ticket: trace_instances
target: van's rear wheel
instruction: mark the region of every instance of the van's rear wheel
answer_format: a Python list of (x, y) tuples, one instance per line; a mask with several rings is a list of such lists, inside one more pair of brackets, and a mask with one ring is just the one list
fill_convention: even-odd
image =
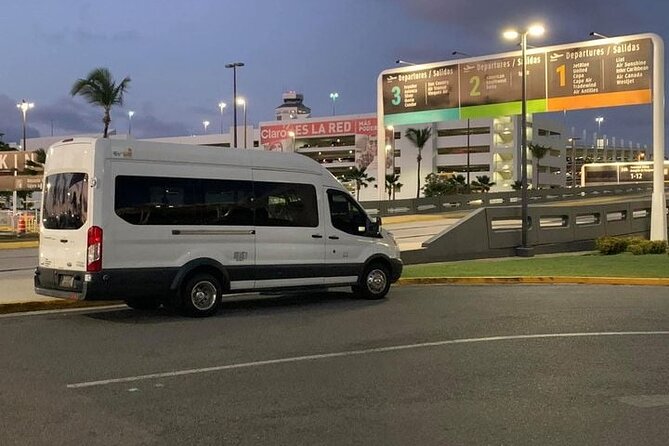
[(212, 315), (218, 310), (221, 299), (222, 289), (220, 282), (217, 278), (210, 274), (205, 273), (201, 273), (195, 275), (186, 282), (181, 291), (181, 308), (184, 313), (190, 316), (197, 317), (203, 317)]
[(352, 286), (352, 289), (355, 294), (365, 299), (381, 299), (385, 297), (389, 290), (390, 284), (388, 269), (387, 267), (379, 263), (374, 263), (365, 268), (364, 272), (361, 276), (357, 285)]

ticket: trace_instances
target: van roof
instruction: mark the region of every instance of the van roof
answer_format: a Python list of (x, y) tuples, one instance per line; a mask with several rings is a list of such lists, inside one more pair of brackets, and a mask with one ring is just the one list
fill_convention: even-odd
[(315, 161), (308, 157), (297, 153), (284, 153), (253, 149), (227, 148), (127, 139), (113, 139), (77, 137), (63, 140), (51, 146), (56, 150), (60, 147), (77, 144), (84, 144), (94, 146), (96, 151), (103, 150), (105, 158), (113, 158), (152, 161), (150, 160), (184, 163), (232, 165), (250, 167), (306, 172), (314, 174), (323, 175), (326, 169)]

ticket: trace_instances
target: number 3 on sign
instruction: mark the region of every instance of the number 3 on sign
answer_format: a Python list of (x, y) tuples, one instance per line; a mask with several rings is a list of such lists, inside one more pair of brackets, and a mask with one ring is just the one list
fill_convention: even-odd
[(401, 104), (402, 99), (401, 96), (401, 90), (399, 86), (394, 86), (391, 91), (393, 97), (392, 98), (391, 103), (396, 106)]

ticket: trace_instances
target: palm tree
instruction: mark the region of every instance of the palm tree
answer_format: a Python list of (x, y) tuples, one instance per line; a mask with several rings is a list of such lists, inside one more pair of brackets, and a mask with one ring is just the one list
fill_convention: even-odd
[(400, 174), (387, 174), (385, 180), (386, 178), (386, 190), (388, 191), (389, 201), (395, 198), (395, 192), (400, 190), (403, 184), (399, 182)]
[(480, 175), (482, 176), (477, 176), (475, 181), (473, 182), (472, 183), (475, 188), (485, 193), (487, 192), (497, 183), (489, 181), (492, 179), (486, 175)]
[(350, 169), (343, 174), (342, 177), (344, 181), (355, 181), (356, 195), (356, 199), (360, 200), (359, 199), (359, 194), (361, 187), (368, 187), (368, 185), (375, 181), (375, 178), (368, 176), (366, 172), (365, 173), (366, 168), (359, 168), (355, 167)]
[(532, 158), (536, 160), (535, 176), (536, 180), (533, 181), (533, 188), (538, 190), (539, 182), (539, 162), (548, 152), (551, 148), (537, 144), (529, 143), (528, 148), (532, 154)]
[(416, 198), (419, 198), (420, 194), (421, 167), (422, 155), (422, 150), (427, 142), (431, 137), (432, 129), (428, 127), (421, 129), (410, 128), (406, 130), (405, 135), (413, 144), (414, 146), (418, 148), (417, 163), (417, 191)]
[(104, 115), (102, 120), (104, 124), (103, 138), (107, 138), (109, 125), (111, 122), (110, 110), (115, 105), (123, 105), (123, 96), (129, 87), (130, 78), (126, 77), (117, 85), (110, 72), (107, 68), (96, 68), (89, 73), (87, 77), (83, 79), (79, 79), (74, 83), (70, 92), (72, 96), (79, 95), (83, 97), (91, 104), (101, 106), (104, 110)]
[(25, 171), (30, 175), (35, 175), (43, 173), (43, 166), (46, 160), (46, 154), (45, 149), (41, 148), (34, 151), (35, 155), (35, 160), (26, 159), (26, 166)]
[(466, 177), (460, 174), (458, 174), (448, 179), (448, 181), (451, 185), (454, 192), (459, 193), (466, 191), (468, 192), (468, 188)]

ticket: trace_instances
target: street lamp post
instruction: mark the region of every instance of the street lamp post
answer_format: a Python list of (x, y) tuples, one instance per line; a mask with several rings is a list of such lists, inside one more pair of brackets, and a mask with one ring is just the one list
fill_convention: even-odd
[(222, 101), (218, 103), (218, 108), (219, 106), (221, 116), (220, 121), (220, 131), (222, 135), (223, 133), (223, 112), (227, 105), (225, 102)]
[(206, 120), (202, 122), (204, 128), (204, 132), (205, 134), (207, 133), (207, 129), (210, 124), (210, 121)]
[(16, 104), (17, 108), (21, 111), (22, 115), (23, 135), (23, 151), (26, 151), (27, 148), (26, 143), (27, 140), (26, 135), (26, 129), (27, 111), (34, 108), (34, 103), (25, 102), (25, 98), (21, 103)]
[(132, 126), (131, 128), (132, 122), (132, 117), (134, 116), (135, 112), (131, 110), (129, 111), (128, 112), (128, 135), (131, 135), (132, 133)]
[[(289, 131), (287, 135), (291, 137), (292, 146), (291, 144), (292, 150), (292, 152), (295, 152), (295, 139), (296, 135), (294, 131)], [(281, 148), (281, 149), (283, 153), (283, 144)]]
[(333, 92), (331, 93), (330, 94), (330, 98), (332, 101), (332, 115), (335, 116), (335, 103), (339, 96), (338, 92)]
[[(237, 101), (236, 75), (236, 67), (243, 67), (245, 63), (239, 62), (233, 62), (235, 63), (226, 64), (225, 67), (233, 69), (233, 101), (236, 105)], [(234, 108), (233, 115), (234, 137), (234, 147), (237, 147), (237, 111), (235, 106)]]
[[(22, 115), (23, 139), (23, 144), (22, 149), (24, 152), (27, 151), (27, 111), (35, 107), (33, 102), (27, 102), (24, 98), (21, 102), (16, 104), (17, 108), (21, 111)], [(18, 197), (16, 189), (16, 177), (14, 183), (13, 198), (13, 215), (16, 216), (17, 212), (17, 203)], [(14, 171), (15, 178), (18, 174), (18, 167)]]
[(243, 107), (243, 113), (244, 119), (243, 117), (244, 137), (244, 148), (248, 148), (247, 143), (247, 104), (245, 99), (240, 97), (236, 100), (236, 104), (238, 105), (242, 105)]
[(571, 164), (572, 162), (571, 169), (571, 174), (572, 182), (571, 187), (574, 188), (576, 187), (576, 169), (575, 171), (576, 159), (575, 155), (576, 153), (576, 141), (582, 139), (579, 137), (570, 137), (569, 140), (571, 144)]
[(598, 161), (599, 141), (601, 138), (602, 142), (602, 151), (604, 154), (604, 139), (602, 138), (601, 131), (601, 125), (604, 120), (604, 116), (599, 116), (594, 119), (597, 123), (598, 127), (597, 137), (595, 143), (595, 147), (594, 160), (592, 161), (596, 162)]
[(510, 40), (514, 40), (521, 36), (521, 54), (522, 60), (521, 83), (522, 94), (521, 99), (521, 201), (521, 217), (522, 221), (521, 236), (521, 246), (516, 249), (517, 256), (528, 257), (534, 256), (532, 249), (528, 244), (528, 231), (529, 227), (528, 214), (527, 170), (527, 115), (526, 80), (527, 71), (526, 62), (527, 40), (527, 35), (540, 36), (544, 34), (544, 28), (540, 25), (533, 25), (523, 32), (519, 32), (514, 30), (504, 32), (504, 37)]

